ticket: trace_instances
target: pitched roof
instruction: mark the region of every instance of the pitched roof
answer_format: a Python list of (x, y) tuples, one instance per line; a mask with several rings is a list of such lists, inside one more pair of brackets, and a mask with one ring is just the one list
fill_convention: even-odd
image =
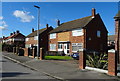
[(50, 33), (54, 33), (58, 32), (67, 31), (78, 28), (83, 27), (84, 27), (93, 19), (92, 16), (88, 16), (86, 17), (85, 17), (71, 21), (61, 24), (61, 25), (50, 32)]
[[(26, 37), (30, 37), (37, 36), (37, 30), (33, 32), (26, 36)], [(39, 30), (39, 34), (40, 34), (46, 30), (48, 28), (44, 28)]]
[(110, 40), (114, 41), (115, 39), (115, 35), (109, 35), (108, 38), (108, 40)]
[(115, 17), (113, 18), (120, 18), (120, 10), (119, 10)]
[[(10, 36), (3, 38), (3, 40), (10, 39), (10, 38), (14, 38), (20, 34), (22, 35), (21, 33), (16, 33), (18, 34), (14, 34)], [(24, 36), (25, 35), (23, 35), (23, 36)]]

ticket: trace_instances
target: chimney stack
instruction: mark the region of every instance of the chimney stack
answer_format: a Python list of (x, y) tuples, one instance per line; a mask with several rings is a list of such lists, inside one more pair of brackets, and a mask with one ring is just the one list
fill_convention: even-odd
[(60, 26), (60, 20), (58, 18), (57, 22), (57, 26)]
[(95, 17), (96, 13), (96, 12), (95, 8), (92, 8), (92, 17)]
[(34, 32), (34, 28), (32, 28), (32, 32)]
[(3, 36), (3, 40), (5, 37), (6, 36)]
[(20, 33), (18, 29), (16, 32), (16, 34)]
[(12, 33), (15, 34), (15, 32)]
[(12, 33), (10, 33), (10, 36), (14, 34)]
[(46, 26), (47, 30), (49, 27), (49, 25), (47, 23)]

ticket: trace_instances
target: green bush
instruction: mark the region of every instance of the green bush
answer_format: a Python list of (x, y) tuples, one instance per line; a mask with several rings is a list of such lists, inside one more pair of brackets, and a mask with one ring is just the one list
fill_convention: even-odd
[(107, 69), (108, 63), (108, 55), (106, 54), (98, 54), (92, 53), (94, 54), (89, 55), (91, 54), (87, 54), (86, 57), (86, 65), (91, 67), (103, 69)]

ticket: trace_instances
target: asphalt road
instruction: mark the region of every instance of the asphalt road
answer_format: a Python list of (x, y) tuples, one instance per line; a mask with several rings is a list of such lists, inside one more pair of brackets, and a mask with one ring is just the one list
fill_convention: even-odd
[(28, 68), (23, 66), (11, 61), (12, 60), (5, 59), (4, 56), (0, 62), (2, 62), (2, 73), (1, 71), (0, 75), (2, 75), (2, 78), (5, 79), (54, 79), (51, 77), (46, 75), (41, 72), (38, 72), (34, 70), (32, 70)]

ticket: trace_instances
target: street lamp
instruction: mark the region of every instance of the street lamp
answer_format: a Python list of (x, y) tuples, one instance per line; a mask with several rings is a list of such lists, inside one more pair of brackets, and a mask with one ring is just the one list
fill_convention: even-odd
[(39, 37), (40, 39), (39, 33), (40, 21), (40, 7), (35, 5), (33, 6), (36, 7), (38, 10), (38, 30), (37, 31), (38, 41), (37, 54), (37, 58), (39, 58), (40, 48), (40, 44), (39, 46), (40, 42)]

